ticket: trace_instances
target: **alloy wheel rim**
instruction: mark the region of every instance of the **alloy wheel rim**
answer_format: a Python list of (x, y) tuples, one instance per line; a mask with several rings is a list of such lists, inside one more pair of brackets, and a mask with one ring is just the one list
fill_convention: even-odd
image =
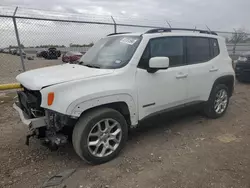
[(214, 109), (217, 114), (220, 114), (224, 112), (227, 106), (228, 101), (228, 97), (227, 92), (225, 89), (222, 89), (218, 91), (216, 95), (214, 105)]
[(120, 123), (113, 119), (109, 118), (110, 119), (103, 119), (94, 125), (90, 132), (89, 133), (87, 142), (88, 148), (90, 153), (96, 157), (105, 157), (111, 154), (117, 149), (120, 144), (122, 136), (122, 131)]

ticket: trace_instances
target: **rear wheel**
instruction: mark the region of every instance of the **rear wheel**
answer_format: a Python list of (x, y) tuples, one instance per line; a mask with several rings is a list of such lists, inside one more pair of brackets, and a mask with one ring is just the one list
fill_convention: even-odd
[(204, 109), (205, 115), (210, 118), (218, 118), (222, 116), (226, 111), (229, 103), (229, 95), (228, 88), (223, 84), (218, 84), (213, 88), (208, 101), (207, 102)]
[(238, 82), (242, 82), (242, 78), (241, 80), (240, 76), (236, 76), (236, 78)]
[(248, 79), (240, 77), (236, 77), (237, 81), (241, 83), (249, 83), (250, 81), (250, 79)]
[(100, 164), (111, 160), (116, 157), (124, 146), (127, 139), (128, 129), (126, 121), (122, 115), (118, 111), (108, 108), (102, 108), (98, 109), (92, 110), (81, 117), (75, 126), (72, 139), (74, 148), (77, 154), (83, 159), (90, 163), (95, 164)]

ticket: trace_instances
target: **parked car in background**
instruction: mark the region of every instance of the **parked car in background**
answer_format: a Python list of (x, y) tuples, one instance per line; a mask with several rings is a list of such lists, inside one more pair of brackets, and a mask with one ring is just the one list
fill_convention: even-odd
[(47, 55), (47, 50), (45, 49), (40, 49), (42, 50), (38, 50), (36, 53), (36, 56), (39, 57), (46, 57)]
[(250, 51), (248, 52), (242, 53), (239, 57), (236, 63), (235, 68), (236, 79), (239, 81), (243, 81), (241, 82), (248, 81), (249, 83), (250, 79)]
[(16, 55), (17, 54), (17, 50), (19, 49), (15, 48), (11, 48), (10, 50), (9, 48), (9, 53), (13, 55)]
[(61, 55), (61, 51), (56, 49), (55, 47), (50, 47), (52, 48), (48, 48), (48, 52), (51, 53), (55, 53), (57, 57), (60, 57)]
[[(24, 50), (22, 48), (21, 51), (22, 55), (25, 59), (26, 58), (26, 54)], [(16, 54), (16, 55), (20, 56), (20, 52), (19, 49), (17, 49)]]
[(48, 48), (46, 51), (46, 49), (42, 49), (37, 51), (36, 54), (37, 57), (42, 57), (46, 59), (59, 59), (57, 58), (61, 56), (61, 51), (56, 49), (55, 47), (50, 47), (52, 48)]
[(9, 51), (10, 54), (14, 54), (13, 53), (15, 49), (16, 48), (10, 48)]
[(69, 51), (70, 52), (65, 52), (67, 53), (63, 54), (62, 59), (63, 62), (68, 63), (72, 63), (76, 62), (81, 58), (83, 54), (79, 52)]
[(54, 47), (50, 47), (52, 48), (49, 48), (47, 52), (47, 56), (43, 58), (48, 59), (59, 59), (57, 58), (61, 56), (61, 52), (55, 48)]
[(48, 48), (48, 50), (44, 51), (41, 52), (41, 56), (46, 59), (59, 59), (57, 58), (61, 56), (61, 51), (56, 49), (55, 47), (50, 47), (52, 48)]
[(9, 53), (9, 50), (8, 49), (4, 49), (3, 48), (2, 53)]
[(17, 55), (17, 50), (19, 49), (14, 49), (12, 52), (13, 55)]

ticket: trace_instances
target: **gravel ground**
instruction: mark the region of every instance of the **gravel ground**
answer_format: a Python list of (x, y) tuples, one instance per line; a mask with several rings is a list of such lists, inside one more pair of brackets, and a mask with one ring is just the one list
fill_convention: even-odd
[(237, 83), (234, 96), (231, 99), (230, 105), (226, 114), (222, 118), (215, 120), (207, 119), (197, 113), (182, 114), (177, 115), (173, 114), (167, 114), (159, 116), (144, 123), (141, 128), (131, 132), (127, 145), (119, 157), (108, 163), (97, 166), (91, 166), (80, 160), (73, 150), (71, 144), (68, 145), (56, 152), (51, 152), (46, 148), (40, 145), (37, 140), (32, 140), (29, 147), (24, 145), (25, 139), (25, 135), (27, 130), (20, 120), (17, 113), (12, 108), (14, 93), (0, 93), (0, 187), (26, 188), (33, 187), (40, 187), (46, 179), (67, 169), (76, 168), (76, 172), (69, 178), (64, 181), (60, 188), (75, 188), (79, 187), (86, 188), (123, 188), (128, 187), (157, 188), (204, 187), (223, 188), (234, 187), (238, 188), (242, 187), (246, 188), (250, 188), (250, 150), (249, 146), (250, 142), (250, 129), (249, 125), (250, 119), (249, 113), (250, 107), (250, 85)]
[[(16, 55), (15, 55), (0, 53), (0, 84), (16, 82), (15, 77), (22, 72), (23, 69), (22, 69), (20, 57)], [(27, 71), (28, 70), (44, 67), (48, 66), (61, 64), (61, 58), (60, 58), (57, 60), (46, 60), (42, 58), (38, 58), (34, 57), (34, 60), (27, 60), (26, 58), (24, 63)], [(27, 57), (31, 57), (36, 55), (35, 54), (27, 54)]]

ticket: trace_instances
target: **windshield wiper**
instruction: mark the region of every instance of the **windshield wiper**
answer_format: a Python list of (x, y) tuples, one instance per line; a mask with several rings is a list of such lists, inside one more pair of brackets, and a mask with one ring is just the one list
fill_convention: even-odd
[(82, 65), (92, 68), (99, 68), (100, 70), (100, 66), (89, 64), (82, 64)]
[(100, 68), (100, 66), (91, 64), (84, 64), (84, 62), (82, 61), (77, 64), (85, 66), (92, 68)]

